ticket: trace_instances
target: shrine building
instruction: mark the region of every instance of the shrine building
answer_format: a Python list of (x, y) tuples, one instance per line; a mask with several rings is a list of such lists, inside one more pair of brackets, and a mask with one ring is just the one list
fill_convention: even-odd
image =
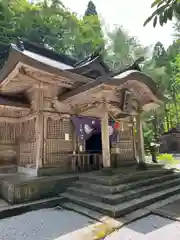
[(18, 172), (39, 176), (45, 175), (48, 173), (57, 174), (98, 170), (105, 167), (115, 167), (132, 165), (145, 160), (141, 115), (142, 111), (149, 111), (158, 107), (163, 103), (164, 99), (159, 93), (153, 80), (143, 73), (136, 62), (130, 66), (118, 72), (113, 72), (103, 61), (101, 54), (94, 54), (83, 61), (78, 62), (63, 54), (58, 53), (25, 41), (20, 41), (16, 44), (12, 44), (0, 57), (0, 163), (1, 167), (15, 165)]

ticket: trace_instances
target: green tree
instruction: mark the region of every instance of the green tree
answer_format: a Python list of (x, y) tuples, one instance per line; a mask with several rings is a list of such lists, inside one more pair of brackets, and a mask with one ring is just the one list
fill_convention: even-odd
[(89, 1), (87, 8), (84, 15), (87, 16), (98, 15), (95, 4), (91, 1)]
[(147, 54), (148, 48), (146, 48), (142, 47), (135, 37), (130, 37), (125, 31), (122, 27), (117, 27), (114, 31), (110, 32), (108, 32), (108, 39), (106, 49), (105, 59), (108, 65), (115, 71), (122, 69), (128, 65), (132, 64), (135, 60)]
[[(85, 24), (88, 28), (90, 26), (92, 29), (94, 34), (91, 37), (90, 35), (89, 41), (87, 41), (84, 45), (84, 47), (86, 54), (87, 55), (83, 57), (85, 57), (91, 54), (92, 54), (93, 50), (98, 48), (104, 50), (104, 46), (105, 44), (104, 39), (103, 32), (101, 28), (101, 23), (99, 19), (98, 12), (97, 12), (95, 4), (91, 1), (90, 0), (88, 4), (83, 19)], [(96, 46), (93, 46), (92, 43), (92, 37), (96, 39), (97, 39), (98, 43)]]
[(46, 0), (39, 2), (35, 3), (31, 3), (27, 0), (12, 0), (6, 1), (0, 0), (0, 51), (2, 50), (11, 43), (16, 40), (17, 37), (24, 38), (35, 43), (42, 45), (60, 52), (66, 53), (70, 55), (78, 60), (80, 60), (90, 52), (86, 53), (86, 49), (84, 47), (87, 42), (91, 45), (91, 51), (95, 50), (102, 42), (102, 38), (96, 34), (95, 29), (98, 24), (99, 27), (99, 22), (97, 22), (97, 18), (92, 16), (88, 18), (88, 25), (87, 23), (87, 19), (80, 19), (74, 14), (70, 12), (65, 7), (61, 2), (57, 0), (51, 1)]
[(175, 34), (174, 34), (178, 42), (179, 45), (180, 43), (180, 12), (178, 13), (176, 13), (175, 18), (176, 16), (175, 20), (176, 19), (174, 26)]
[(153, 26), (155, 27), (159, 21), (159, 23), (162, 27), (163, 25), (163, 24), (167, 23), (168, 19), (169, 20), (171, 21), (174, 15), (175, 16), (177, 13), (179, 16), (180, 12), (180, 0), (156, 0), (152, 3), (151, 8), (155, 9), (151, 16), (147, 18), (145, 22), (144, 21), (144, 26), (148, 23), (153, 20)]
[[(156, 43), (154, 47), (152, 58), (144, 63), (143, 70), (154, 79), (160, 91), (167, 97), (167, 101), (164, 106), (163, 106), (153, 113), (149, 113), (144, 116), (144, 120), (149, 124), (145, 124), (144, 133), (145, 140), (147, 146), (148, 140), (155, 141), (156, 138), (154, 133), (156, 128), (157, 135), (156, 133), (157, 139), (164, 131), (168, 131), (170, 128), (175, 127), (180, 123), (180, 99), (179, 76), (180, 67), (179, 56), (179, 49), (180, 51), (179, 45), (175, 40), (172, 44), (166, 51), (161, 43)], [(151, 121), (155, 118), (156, 120)], [(153, 128), (155, 129), (150, 132)]]
[(167, 54), (163, 45), (161, 42), (157, 42), (154, 47), (153, 54), (153, 58), (155, 61), (155, 63), (157, 67), (161, 67), (165, 66), (165, 65), (167, 62)]

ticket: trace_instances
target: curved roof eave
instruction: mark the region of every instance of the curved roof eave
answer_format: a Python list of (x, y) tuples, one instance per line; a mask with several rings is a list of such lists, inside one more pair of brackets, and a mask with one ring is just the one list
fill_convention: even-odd
[(88, 66), (88, 69), (90, 67), (95, 63), (98, 61), (99, 57), (97, 55), (97, 57), (86, 62), (73, 68), (69, 69), (69, 71), (74, 72), (79, 74), (84, 72)]
[(24, 50), (22, 53), (27, 56), (35, 60), (55, 68), (62, 70), (69, 70), (73, 69), (73, 67), (69, 65), (65, 64), (61, 62), (59, 62), (55, 60), (50, 59), (44, 56), (40, 55), (36, 53), (31, 52), (27, 50)]
[(23, 51), (19, 51), (17, 48), (12, 45), (11, 49), (10, 50), (9, 56), (3, 67), (0, 71), (0, 82), (2, 83), (8, 76), (16, 67), (19, 64), (17, 63), (21, 63), (43, 71), (48, 72), (51, 74), (54, 74), (72, 79), (74, 81), (82, 82), (83, 83), (87, 83), (93, 80), (83, 76), (79, 76), (75, 73), (70, 72), (67, 70), (60, 69), (53, 66), (48, 65), (46, 61), (45, 63), (37, 60), (28, 55), (23, 53)]
[(129, 70), (127, 71), (122, 73), (114, 77), (109, 80), (110, 83), (108, 84), (113, 85), (123, 84), (127, 81), (137, 81), (146, 85), (157, 98), (161, 101), (165, 101), (167, 100), (158, 90), (155, 82), (150, 77), (143, 73), (137, 70)]
[(109, 68), (107, 70), (107, 67), (104, 62), (101, 58), (100, 56), (96, 56), (96, 57), (89, 59), (85, 62), (82, 62), (82, 64), (80, 64), (71, 69), (68, 69), (68, 71), (78, 74), (83, 76), (92, 78), (94, 80), (99, 78), (103, 76), (109, 77), (112, 72)]
[(71, 90), (71, 91), (60, 96), (59, 100), (63, 100), (62, 101), (68, 98), (70, 98), (81, 93), (82, 92), (88, 91), (102, 84), (116, 86), (123, 84), (128, 81), (136, 81), (146, 85), (151, 91), (156, 98), (161, 102), (165, 101), (165, 97), (161, 94), (158, 91), (155, 83), (151, 78), (139, 71), (135, 70), (131, 70), (124, 72), (116, 77), (110, 78), (107, 80), (99, 79), (86, 84), (78, 88)]

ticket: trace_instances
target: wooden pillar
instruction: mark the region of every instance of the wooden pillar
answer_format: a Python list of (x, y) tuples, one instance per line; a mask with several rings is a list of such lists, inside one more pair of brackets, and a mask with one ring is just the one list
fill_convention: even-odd
[(102, 118), (101, 122), (101, 126), (102, 142), (102, 153), (103, 167), (106, 168), (111, 167), (111, 163), (110, 150), (109, 133), (109, 128), (108, 130), (109, 124), (108, 117), (108, 113), (105, 108), (105, 111)]
[(46, 158), (47, 152), (47, 129), (48, 117), (44, 115), (44, 122), (43, 131), (44, 135), (43, 142), (43, 155), (42, 166), (46, 164), (47, 158), (46, 160), (47, 156)]
[(44, 153), (43, 155), (44, 145), (44, 117), (42, 113), (41, 112), (37, 115), (36, 120), (36, 169), (38, 169), (42, 167), (43, 165), (43, 161)]
[(41, 84), (37, 84), (32, 87), (29, 92), (29, 95), (31, 99), (31, 109), (34, 116), (35, 114), (36, 118), (35, 128), (36, 142), (35, 154), (36, 156), (36, 170), (37, 170), (43, 166), (43, 161), (44, 153), (43, 155), (44, 147), (44, 118), (43, 114), (44, 96), (44, 92), (43, 85)]
[(139, 156), (139, 163), (144, 163), (145, 161), (145, 155), (144, 144), (144, 140), (143, 131), (141, 118), (140, 113), (136, 118), (137, 135), (138, 147), (137, 155)]
[(132, 131), (133, 145), (134, 159), (138, 160), (137, 159), (137, 155), (136, 142), (135, 125), (135, 122), (133, 117), (132, 120)]

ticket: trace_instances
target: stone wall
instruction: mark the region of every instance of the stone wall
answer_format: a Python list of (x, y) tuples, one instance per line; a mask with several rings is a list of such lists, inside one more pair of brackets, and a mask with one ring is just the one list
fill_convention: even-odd
[(77, 176), (50, 176), (48, 177), (42, 177), (29, 179), (17, 180), (19, 179), (0, 180), (0, 189), (1, 197), (12, 204), (24, 203), (27, 202), (31, 201), (36, 200), (53, 197), (58, 195), (58, 193), (64, 192), (68, 186), (72, 184), (72, 182), (76, 181), (78, 178)]

